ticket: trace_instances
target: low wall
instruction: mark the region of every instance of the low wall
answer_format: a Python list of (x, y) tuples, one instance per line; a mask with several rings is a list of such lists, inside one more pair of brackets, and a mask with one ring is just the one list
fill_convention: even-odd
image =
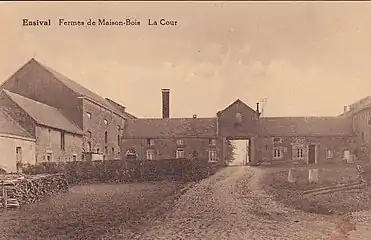
[(208, 163), (207, 160), (172, 159), (167, 159), (165, 160), (148, 161), (146, 160), (116, 160), (94, 161), (83, 161), (56, 163), (41, 163), (37, 165), (32, 165), (26, 166), (23, 170), (24, 173), (29, 174), (52, 173), (63, 173), (70, 184), (76, 184), (90, 182), (121, 182), (144, 181), (156, 181), (168, 179), (182, 181), (190, 181), (199, 180), (208, 176), (214, 173), (219, 169), (217, 165)]

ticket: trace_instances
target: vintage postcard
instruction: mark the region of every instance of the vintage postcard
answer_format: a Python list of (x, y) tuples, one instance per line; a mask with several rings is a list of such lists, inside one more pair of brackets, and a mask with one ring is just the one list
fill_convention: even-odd
[(9, 240), (77, 240), (130, 239), (147, 240), (197, 239), (208, 240), (301, 240), (334, 239), (362, 240), (371, 239), (371, 130), (371, 4), (367, 2), (253, 2), (245, 1), (151, 2), (99, 1), (61, 2), (0, 2), (0, 227), (0, 239)]

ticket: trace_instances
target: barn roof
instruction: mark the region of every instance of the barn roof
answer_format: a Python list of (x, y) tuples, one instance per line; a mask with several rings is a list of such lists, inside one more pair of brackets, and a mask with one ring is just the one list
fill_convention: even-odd
[(78, 134), (82, 134), (82, 131), (75, 125), (71, 122), (57, 109), (48, 105), (33, 100), (17, 94), (4, 89), (3, 92), (9, 96), (12, 101), (13, 101), (29, 115), (33, 119), (40, 125), (43, 125), (49, 127), (66, 131), (72, 133)]
[(0, 133), (5, 134), (23, 137), (28, 138), (33, 138), (31, 134), (29, 133), (24, 129), (12, 118), (1, 109), (0, 110)]
[(217, 118), (170, 118), (168, 119), (142, 119), (128, 120), (126, 126), (123, 136), (123, 138), (161, 138), (184, 137), (217, 137)]
[(262, 136), (346, 136), (353, 135), (352, 123), (351, 119), (339, 117), (274, 117), (268, 118), (261, 118), (259, 126), (259, 135)]

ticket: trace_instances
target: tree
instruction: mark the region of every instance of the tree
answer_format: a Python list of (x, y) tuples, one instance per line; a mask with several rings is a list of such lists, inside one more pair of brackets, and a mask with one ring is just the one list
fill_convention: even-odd
[(227, 163), (229, 163), (233, 161), (234, 159), (235, 153), (234, 151), (236, 148), (229, 139), (228, 141), (227, 139), (227, 160), (226, 158)]

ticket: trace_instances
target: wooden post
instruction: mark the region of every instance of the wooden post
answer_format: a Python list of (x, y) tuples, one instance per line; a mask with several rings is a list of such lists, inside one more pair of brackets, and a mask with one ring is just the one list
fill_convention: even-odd
[(309, 169), (309, 183), (318, 183), (319, 179), (319, 170), (317, 169)]
[(2, 194), (4, 203), (3, 204), (5, 209), (7, 209), (7, 193), (5, 187), (4, 181), (2, 181)]
[(288, 173), (288, 182), (290, 183), (294, 183), (295, 181), (292, 170), (291, 168)]

